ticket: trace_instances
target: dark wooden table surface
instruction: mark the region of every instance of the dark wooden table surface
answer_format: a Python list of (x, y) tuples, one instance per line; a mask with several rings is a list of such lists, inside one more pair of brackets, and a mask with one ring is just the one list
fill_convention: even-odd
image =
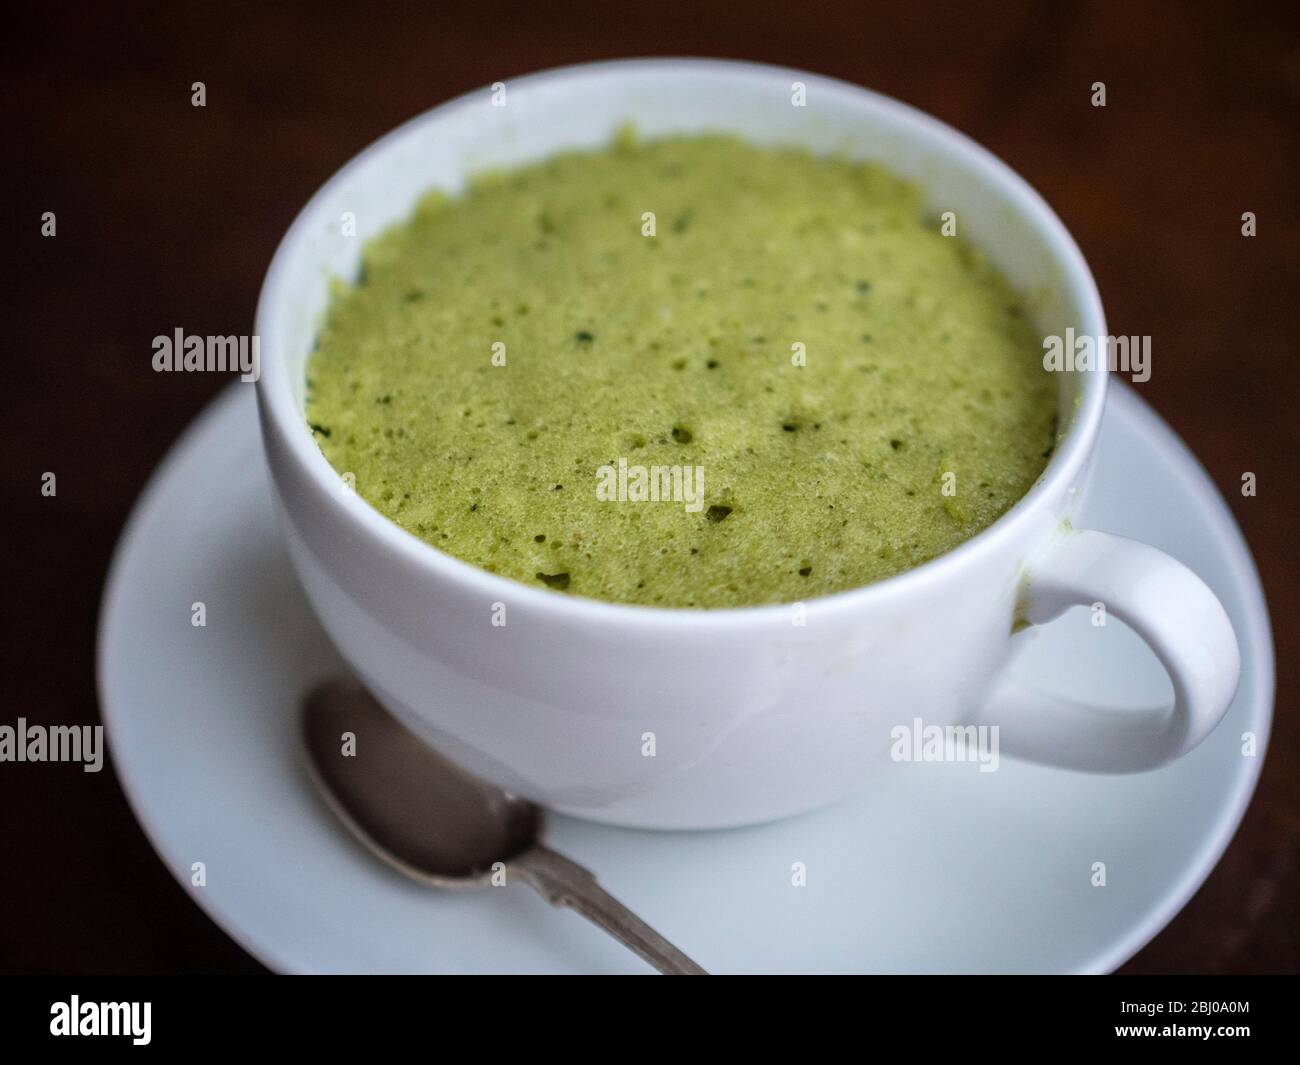
[[(1004, 3), (955, 5), (767, 2), (620, 6), (605, 3), (517, 4), (288, 6), (44, 5), (7, 16), (2, 73), (5, 344), (3, 500), (6, 548), (2, 722), (94, 723), (98, 718), (93, 666), (97, 610), (109, 555), (140, 487), (175, 437), (224, 383), (211, 375), (157, 375), (150, 369), (151, 337), (179, 326), (192, 333), (247, 333), (265, 266), (293, 214), (336, 168), (381, 133), (431, 105), (476, 86), (548, 66), (627, 54), (727, 55), (796, 66), (869, 85), (932, 112), (985, 144), (1039, 188), (1075, 235), (1097, 276), (1114, 332), (1152, 335), (1154, 374), (1141, 392), (1196, 450), (1239, 520), (1261, 569), (1275, 628), (1279, 676), (1275, 731), (1259, 789), (1236, 840), (1198, 895), (1124, 972), (1300, 972), (1300, 802), (1297, 716), (1297, 325), (1300, 45), (1293, 4)], [(186, 897), (145, 840), (111, 771), (0, 763), (0, 970), (26, 972), (253, 972), (261, 969)], [(1238, 489), (1243, 470), (1257, 473), (1258, 496), (1244, 499)], [(39, 236), (42, 212), (57, 212), (57, 238)], [(41, 498), (40, 475), (58, 474), (57, 498)], [(1092, 82), (1106, 82), (1107, 107), (1089, 105)], [(1257, 213), (1258, 236), (1240, 235), (1242, 212)], [(190, 106), (192, 82), (207, 84), (207, 107)]]

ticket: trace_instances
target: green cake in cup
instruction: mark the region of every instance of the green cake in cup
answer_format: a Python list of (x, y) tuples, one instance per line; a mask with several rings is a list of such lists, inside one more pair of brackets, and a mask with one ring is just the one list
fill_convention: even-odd
[(943, 219), (924, 215), (916, 189), (880, 166), (712, 135), (641, 141), (627, 132), (604, 150), (564, 153), (510, 172), (481, 174), (461, 196), (428, 195), (411, 217), (367, 245), (359, 278), (336, 287), (308, 372), (307, 417), (323, 454), (372, 506), (420, 539), (485, 570), (564, 594), (666, 607), (726, 607), (805, 600), (878, 581), (944, 553), (992, 523), (1030, 488), (1055, 446), (1057, 396), (1020, 297)]

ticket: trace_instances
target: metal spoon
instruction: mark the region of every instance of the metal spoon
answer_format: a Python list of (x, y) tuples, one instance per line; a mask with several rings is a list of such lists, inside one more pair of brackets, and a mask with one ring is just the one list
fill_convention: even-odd
[[(329, 806), (367, 848), (405, 875), (438, 887), (464, 890), (491, 887), (494, 863), (503, 863), (507, 883), (517, 875), (555, 905), (567, 905), (610, 933), (660, 971), (669, 974), (708, 974), (599, 886), (592, 873), (539, 843), (544, 818), (541, 809), (469, 774), (434, 751), (400, 724), (355, 679), (337, 678), (320, 683), (303, 699), (301, 727), (311, 776)], [(354, 749), (344, 754), (346, 732), (355, 736)]]

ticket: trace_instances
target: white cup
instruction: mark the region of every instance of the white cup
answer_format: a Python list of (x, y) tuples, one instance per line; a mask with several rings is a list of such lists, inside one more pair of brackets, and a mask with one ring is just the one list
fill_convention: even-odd
[[(601, 146), (629, 119), (643, 136), (711, 130), (878, 160), (919, 184), (929, 209), (956, 212), (963, 236), (982, 249), (1016, 287), (1037, 293), (1034, 322), (1042, 334), (1107, 335), (1100, 299), (1079, 249), (1044, 201), (1005, 165), (959, 133), (921, 112), (856, 86), (801, 72), (747, 63), (675, 59), (603, 62), (544, 72), (466, 95), (417, 117), (359, 154), (314, 196), (289, 229), (269, 269), (256, 315), (263, 362), (258, 394), (263, 437), (290, 555), (315, 610), (342, 654), (384, 704), (418, 734), (466, 767), (517, 794), (583, 818), (656, 829), (717, 827), (764, 821), (824, 805), (893, 770), (891, 730), (907, 723), (998, 725), (1001, 752), (1076, 769), (1119, 773), (1152, 768), (1188, 752), (1215, 727), (1230, 703), (1240, 671), (1236, 639), (1220, 602), (1191, 570), (1152, 547), (1075, 526), (1103, 412), (1107, 375), (1099, 371), (1059, 373), (1063, 438), (1037, 484), (998, 521), (945, 555), (889, 580), (801, 604), (717, 610), (659, 609), (599, 602), (512, 582), (442, 553), (391, 523), (345, 486), (318, 449), (303, 417), (304, 373), (328, 300), (328, 280), (355, 276), (363, 242), (404, 217), (431, 186), (455, 192), (475, 170), (523, 164), (563, 149)], [(1073, 605), (1098, 603), (1138, 632), (1162, 661), (1173, 683), (1174, 704), (1161, 712), (1114, 713), (1014, 687), (1002, 676), (1017, 621), (1040, 625)], [(804, 86), (805, 106), (793, 105), (797, 82)]]

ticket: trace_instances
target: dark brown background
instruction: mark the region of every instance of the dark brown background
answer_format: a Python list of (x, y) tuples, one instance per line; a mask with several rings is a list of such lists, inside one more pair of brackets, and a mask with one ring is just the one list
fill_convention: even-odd
[[(98, 603), (109, 555), (136, 494), (173, 439), (225, 382), (211, 376), (151, 373), (151, 337), (179, 326), (192, 333), (248, 333), (263, 271), (292, 216), (335, 169), (382, 132), (451, 95), (546, 66), (624, 55), (702, 54), (772, 61), (849, 79), (899, 97), (961, 128), (1011, 164), (1046, 196), (1079, 241), (1098, 278), (1114, 332), (1152, 335), (1155, 373), (1141, 391), (1193, 446), (1228, 499), (1257, 557), (1271, 604), (1280, 668), (1276, 728), (1257, 796), (1228, 855), (1186, 909), (1124, 972), (1300, 972), (1300, 768), (1297, 764), (1296, 481), (1297, 324), (1300, 36), (1284, 5), (1000, 4), (728, 3), (622, 8), (605, 3), (519, 4), (496, 2), (399, 8), (341, 3), (313, 9), (97, 5), (84, 11), (50, 6), (11, 17), (2, 36), (4, 276), (7, 375), (0, 393), (5, 442), (0, 474), (7, 546), (2, 721), (96, 722), (93, 658)], [(111, 772), (0, 763), (0, 970), (24, 972), (252, 972), (261, 969), (188, 900), (147, 844)], [(1243, 470), (1258, 474), (1259, 496), (1244, 500), (1237, 489)], [(40, 214), (57, 211), (58, 238), (39, 237)], [(38, 494), (44, 470), (59, 475), (57, 499)], [(207, 83), (207, 109), (190, 107), (190, 84)], [(1259, 236), (1242, 238), (1240, 215), (1257, 212)], [(1090, 85), (1106, 82), (1108, 107), (1089, 106)]]

